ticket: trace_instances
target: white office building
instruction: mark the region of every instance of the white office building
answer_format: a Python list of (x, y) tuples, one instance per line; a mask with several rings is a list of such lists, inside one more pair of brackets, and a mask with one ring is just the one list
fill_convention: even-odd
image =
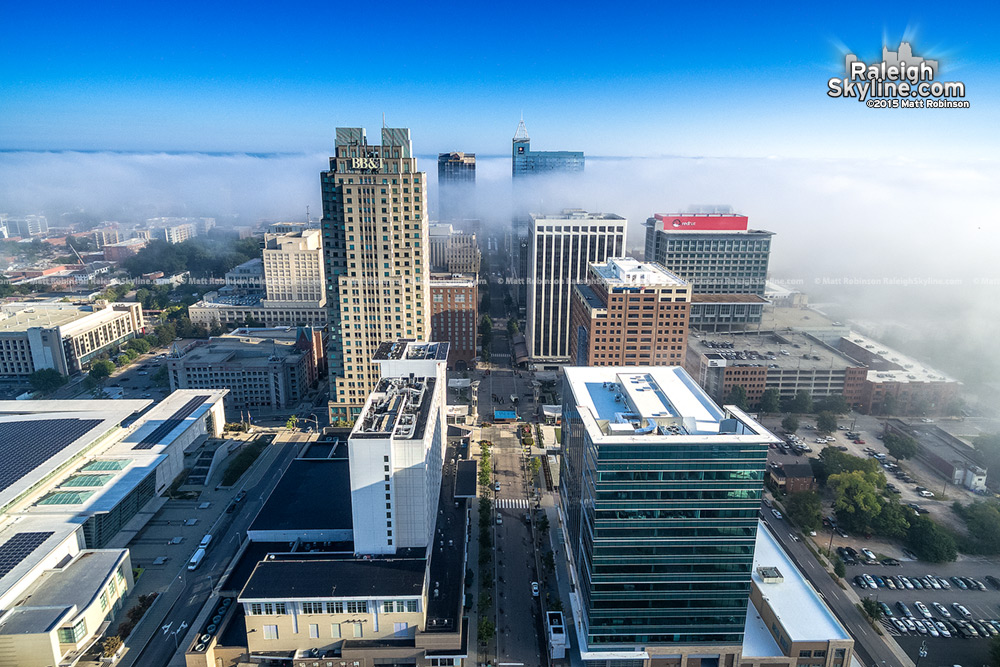
[(624, 256), (627, 219), (614, 214), (590, 213), (577, 209), (565, 209), (562, 213), (554, 215), (532, 215), (530, 229), (530, 264), (528, 268), (526, 338), (530, 358), (536, 361), (564, 362), (569, 360), (571, 294), (575, 284), (587, 281), (589, 263), (606, 263), (610, 258)]
[(400, 548), (426, 548), (432, 541), (441, 483), (446, 427), (446, 394), (445, 373), (448, 349), (447, 343), (423, 343), (400, 341), (381, 345), (372, 361), (380, 365), (381, 377), (374, 392), (369, 396), (349, 438), (349, 453), (355, 552), (361, 554), (393, 554)]

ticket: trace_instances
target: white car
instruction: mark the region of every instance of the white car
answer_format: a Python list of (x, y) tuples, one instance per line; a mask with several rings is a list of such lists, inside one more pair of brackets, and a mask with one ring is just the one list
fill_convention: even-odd
[(771, 511), (775, 518), (779, 520), (783, 518), (781, 512), (776, 509), (772, 509)]
[(532, 596), (537, 597), (539, 596), (539, 586), (538, 582), (531, 582), (531, 588)]
[(951, 633), (942, 621), (936, 619), (933, 621), (939, 632), (942, 637), (949, 638), (951, 637)]
[(867, 548), (863, 548), (861, 551), (869, 560), (873, 561), (877, 560), (876, 555), (871, 550)]
[(971, 618), (971, 612), (967, 608), (962, 605), (958, 603), (953, 603), (952, 608), (954, 609), (965, 618)]
[(932, 491), (924, 490), (919, 492), (919, 496), (927, 498), (931, 498), (935, 497), (935, 495)]
[(951, 618), (952, 616), (951, 612), (945, 607), (939, 603), (935, 602), (932, 602), (932, 605), (935, 609), (942, 617), (947, 618)]
[(925, 604), (920, 601), (915, 601), (914, 605), (920, 612), (924, 617), (929, 619), (932, 618), (932, 615), (928, 608)]
[(497, 513), (496, 520), (496, 524), (498, 525), (502, 525), (503, 521), (502, 519), (502, 515), (498, 514)]

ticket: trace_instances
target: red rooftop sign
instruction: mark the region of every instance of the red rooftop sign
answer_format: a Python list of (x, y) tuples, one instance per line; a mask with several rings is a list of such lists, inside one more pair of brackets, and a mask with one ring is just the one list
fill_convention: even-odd
[(671, 215), (655, 214), (655, 219), (663, 223), (663, 231), (746, 231), (748, 227), (748, 217), (735, 215)]

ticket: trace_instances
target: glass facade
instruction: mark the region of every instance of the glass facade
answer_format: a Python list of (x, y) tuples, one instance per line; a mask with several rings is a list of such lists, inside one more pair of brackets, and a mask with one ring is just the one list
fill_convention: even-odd
[(592, 650), (638, 645), (716, 643), (735, 644), (742, 643), (750, 586), (757, 523), (768, 445), (733, 442), (721, 434), (715, 443), (680, 442), (685, 438), (652, 434), (595, 444), (576, 409), (569, 381), (563, 391), (563, 464), (560, 488), (581, 596), (588, 643)]

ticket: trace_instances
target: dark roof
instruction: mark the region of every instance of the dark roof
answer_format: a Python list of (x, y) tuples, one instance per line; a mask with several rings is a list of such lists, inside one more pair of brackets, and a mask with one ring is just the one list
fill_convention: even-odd
[(319, 460), (293, 460), (249, 528), (250, 531), (268, 530), (352, 529), (352, 513), (349, 458)]
[[(455, 632), (461, 619), (465, 587), (465, 555), (467, 520), (467, 500), (455, 497), (453, 493), (457, 483), (456, 478), (458, 466), (449, 462), (458, 458), (455, 444), (449, 444), (446, 449), (435, 529), (434, 539), (430, 547), (430, 564), (428, 572), (428, 592), (425, 627), (425, 632)], [(456, 461), (460, 464), (467, 461)]]
[(767, 299), (755, 294), (700, 294), (696, 293), (691, 296), (691, 303), (768, 303)]
[(475, 497), (477, 493), (477, 487), (478, 473), (476, 460), (462, 460), (457, 462), (457, 468), (454, 497), (459, 498), (468, 498)]
[(239, 597), (243, 599), (281, 599), (382, 596), (417, 596), (422, 594), (426, 559), (372, 559), (368, 560), (362, 559), (266, 560), (258, 564)]
[(38, 468), (102, 423), (102, 419), (68, 419), (37, 419), (13, 420), (0, 422), (0, 460), (3, 464), (0, 474), (0, 490), (7, 489)]
[(814, 477), (811, 465), (807, 464), (785, 464), (778, 470), (783, 470), (785, 477), (796, 478), (810, 478)]

